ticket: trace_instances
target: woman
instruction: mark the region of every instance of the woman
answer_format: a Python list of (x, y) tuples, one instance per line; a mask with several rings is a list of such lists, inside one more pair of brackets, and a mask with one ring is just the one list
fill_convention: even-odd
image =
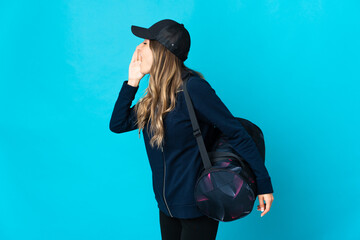
[[(206, 147), (213, 145), (211, 136), (214, 126), (218, 127), (223, 133), (229, 137), (229, 142), (244, 158), (251, 166), (256, 176), (260, 204), (257, 209), (263, 211), (262, 216), (269, 211), (273, 198), (273, 190), (270, 177), (261, 159), (254, 142), (218, 97), (214, 90), (204, 78), (202, 74), (188, 68), (184, 64), (190, 49), (190, 36), (184, 25), (169, 19), (164, 19), (154, 24), (149, 28), (134, 26), (131, 29), (134, 35), (144, 39), (134, 52), (129, 68), (128, 80), (124, 81), (114, 108), (110, 122), (110, 131), (117, 133), (121, 133), (137, 129), (142, 130), (147, 153), (152, 171), (153, 188), (158, 205), (162, 239), (167, 240), (179, 239), (184, 240), (208, 240), (216, 238), (219, 222), (201, 214), (195, 204), (194, 193), (194, 187), (202, 166), (202, 162), (197, 143), (193, 131), (186, 104), (182, 87), (183, 80), (189, 77), (187, 89), (191, 97)], [(139, 82), (146, 74), (150, 74), (150, 78), (146, 93), (134, 106), (130, 107), (139, 87)]]

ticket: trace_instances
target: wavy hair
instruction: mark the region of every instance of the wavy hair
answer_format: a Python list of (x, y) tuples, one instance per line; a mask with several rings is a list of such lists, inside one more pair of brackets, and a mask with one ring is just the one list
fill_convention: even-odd
[(148, 86), (145, 90), (145, 96), (141, 98), (134, 108), (136, 115), (139, 134), (140, 139), (140, 132), (145, 126), (147, 123), (147, 130), (150, 134), (151, 137), (150, 142), (151, 147), (157, 146), (158, 149), (164, 140), (164, 131), (163, 120), (166, 114), (175, 108), (177, 92), (178, 92), (183, 83), (181, 76), (183, 70), (196, 72), (202, 79), (204, 75), (185, 66), (183, 61), (181, 60), (156, 40), (150, 40), (150, 46), (153, 56), (153, 63), (150, 70), (150, 77)]

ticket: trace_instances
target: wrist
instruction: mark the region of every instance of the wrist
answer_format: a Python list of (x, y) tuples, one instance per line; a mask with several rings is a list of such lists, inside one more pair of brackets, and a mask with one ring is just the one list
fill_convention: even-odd
[(134, 87), (138, 87), (139, 85), (139, 81), (131, 79), (129, 79), (127, 83), (129, 85), (133, 86)]

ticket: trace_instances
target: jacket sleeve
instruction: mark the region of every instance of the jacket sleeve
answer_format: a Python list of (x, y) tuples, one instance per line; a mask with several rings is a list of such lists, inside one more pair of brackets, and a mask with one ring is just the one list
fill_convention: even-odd
[(121, 133), (130, 131), (134, 130), (138, 128), (136, 121), (136, 114), (134, 110), (135, 105), (130, 108), (131, 104), (134, 99), (139, 86), (136, 87), (129, 85), (127, 80), (124, 81), (113, 110), (109, 126), (110, 130), (115, 133)]
[(229, 139), (229, 142), (243, 159), (247, 161), (252, 169), (256, 177), (257, 186), (258, 190), (258, 194), (273, 193), (273, 189), (270, 177), (255, 143), (244, 128), (228, 109), (217, 95), (215, 91), (206, 80), (199, 77), (193, 77), (188, 80), (187, 89), (192, 101), (197, 118), (214, 125), (220, 129), (222, 133), (226, 135)]

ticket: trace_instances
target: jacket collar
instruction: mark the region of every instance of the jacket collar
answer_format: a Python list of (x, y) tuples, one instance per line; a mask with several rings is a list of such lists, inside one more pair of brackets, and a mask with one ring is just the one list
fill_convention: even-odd
[[(194, 74), (190, 69), (190, 72), (186, 70), (182, 70), (181, 75), (181, 77), (183, 81), (187, 78), (191, 76), (189, 75), (194, 75)], [(183, 86), (180, 86), (180, 91), (183, 91)]]
[(194, 74), (186, 70), (182, 70), (181, 75), (181, 77), (184, 81), (186, 77), (187, 78), (189, 75)]

